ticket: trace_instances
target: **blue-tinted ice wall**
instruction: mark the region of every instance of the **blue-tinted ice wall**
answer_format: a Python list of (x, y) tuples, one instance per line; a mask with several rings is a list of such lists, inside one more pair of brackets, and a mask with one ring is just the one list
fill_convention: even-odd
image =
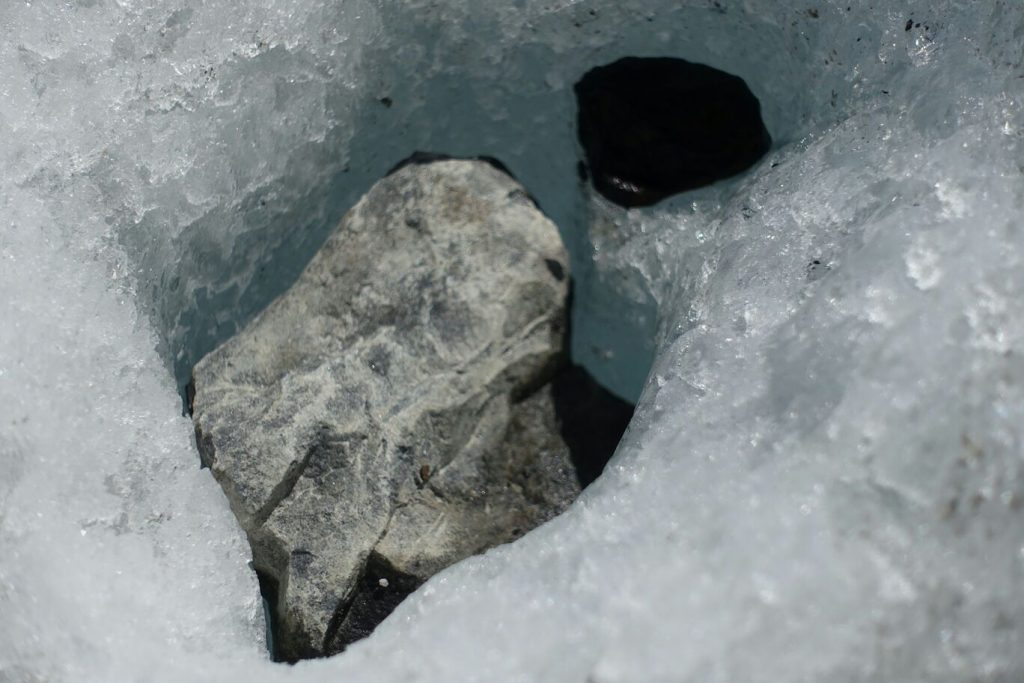
[[(296, 24), (253, 12), (211, 50), (208, 31), (215, 9), (189, 8), (153, 18), (152, 31), (117, 33), (112, 42), (113, 57), (122, 69), (168, 70), (163, 87), (120, 94), (123, 130), (88, 171), (117, 212), (109, 217), (137, 278), (142, 301), (157, 319), (163, 348), (181, 384), (196, 360), (234, 332), (291, 283), (349, 206), (396, 162), (418, 149), (457, 155), (493, 155), (507, 164), (564, 232), (577, 280), (574, 356), (620, 393), (636, 399), (653, 355), (659, 293), (648, 286), (592, 276), (594, 246), (588, 232), (587, 195), (576, 174), (575, 103), (571, 86), (588, 69), (626, 55), (669, 55), (706, 63), (744, 78), (761, 101), (767, 126), (780, 147), (837, 118), (849, 103), (850, 87), (809, 62), (808, 55), (828, 34), (829, 21), (771, 3), (642, 3), (512, 4), (502, 7), (468, 3), (348, 3), (291, 11)], [(312, 35), (302, 23), (315, 21), (319, 27)]]

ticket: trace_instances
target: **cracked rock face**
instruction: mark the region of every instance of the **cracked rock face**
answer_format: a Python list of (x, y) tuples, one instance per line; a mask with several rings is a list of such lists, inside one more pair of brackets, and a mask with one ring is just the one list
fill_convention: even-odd
[(202, 455), (225, 491), (252, 545), (256, 567), (278, 582), (278, 650), (282, 658), (295, 659), (333, 653), (366, 633), (409, 592), (435, 572), (460, 559), (516, 537), (560, 512), (579, 492), (578, 480), (556, 420), (551, 378), (564, 367), (568, 259), (556, 229), (515, 181), (484, 161), (443, 161), (404, 167), (381, 181), (352, 209), (294, 285), (239, 334), (202, 360), (194, 369), (193, 418)]

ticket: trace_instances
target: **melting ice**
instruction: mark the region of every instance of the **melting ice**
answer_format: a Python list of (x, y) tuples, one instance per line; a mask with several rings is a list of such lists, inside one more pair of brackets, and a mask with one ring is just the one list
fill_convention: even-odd
[[(1024, 673), (1024, 278), (1024, 8), (1019, 3), (715, 1), (334, 1), (52, 0), (0, 6), (0, 401), (0, 681), (550, 680), (583, 681), (1017, 681)], [(640, 402), (636, 418), (609, 469), (566, 514), (511, 545), (462, 563), (429, 581), (368, 639), (337, 658), (284, 667), (267, 662), (257, 583), (247, 566), (248, 550), (220, 492), (198, 461), (178, 390), (193, 363), (289, 285), (347, 207), (392, 165), (415, 149), (500, 158), (563, 230), (577, 277), (574, 355), (611, 388)], [(741, 76), (759, 99), (775, 147), (745, 175), (641, 209), (614, 208), (578, 181), (572, 86), (588, 69), (628, 55), (679, 57)]]

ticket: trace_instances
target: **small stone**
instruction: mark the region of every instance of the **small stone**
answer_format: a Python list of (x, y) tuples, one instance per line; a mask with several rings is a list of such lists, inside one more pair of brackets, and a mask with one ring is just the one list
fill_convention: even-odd
[(378, 581), (378, 585), (382, 588), (387, 588), (389, 585), (389, 581), (385, 578), (380, 578)]

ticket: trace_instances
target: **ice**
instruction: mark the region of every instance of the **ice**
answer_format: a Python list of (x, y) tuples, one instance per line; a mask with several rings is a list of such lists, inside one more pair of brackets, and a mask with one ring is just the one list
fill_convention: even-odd
[[(1024, 678), (1024, 156), (1024, 7), (1014, 2), (583, 1), (482, 3), (460, 0), (390, 2), (57, 0), (3, 3), (0, 14), (0, 389), (0, 681), (554, 680), (629, 681), (1017, 681)], [(346, 208), (385, 170), (415, 149), (498, 157), (512, 169), (564, 231), (577, 277), (574, 355), (614, 389), (640, 401), (636, 418), (612, 465), (569, 512), (513, 544), (460, 564), (431, 580), (368, 639), (337, 658), (282, 668), (265, 660), (259, 599), (245, 544), (218, 489), (198, 462), (178, 393), (191, 365), (291, 282)], [(673, 55), (740, 75), (760, 99), (775, 148), (750, 173), (642, 210), (618, 210), (584, 189), (576, 178), (572, 85), (587, 69), (627, 55)]]

